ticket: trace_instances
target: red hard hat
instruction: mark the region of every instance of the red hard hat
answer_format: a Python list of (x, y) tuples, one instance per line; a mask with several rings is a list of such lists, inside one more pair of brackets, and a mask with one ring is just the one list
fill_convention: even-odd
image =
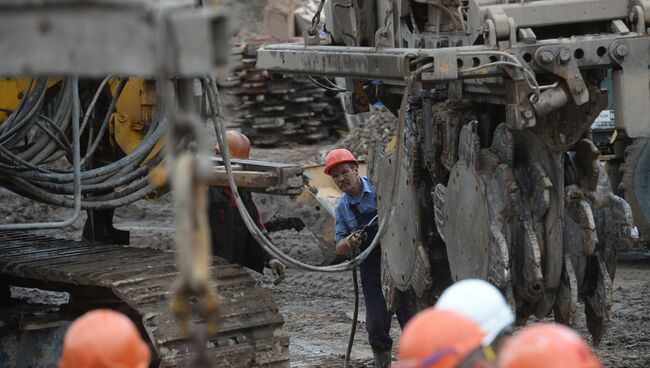
[(328, 175), (331, 169), (340, 164), (345, 163), (352, 162), (358, 166), (358, 162), (354, 156), (349, 150), (345, 149), (334, 149), (329, 152), (325, 158), (325, 166), (324, 173)]
[(455, 367), (474, 351), (481, 347), (481, 342), (485, 334), (479, 325), (467, 317), (455, 312), (433, 308), (429, 308), (420, 312), (407, 323), (400, 338), (398, 351), (400, 362), (395, 366), (404, 367), (441, 368), (451, 368)]
[(498, 368), (602, 368), (601, 364), (579, 334), (567, 327), (559, 324), (541, 323), (526, 327), (514, 336), (507, 340), (499, 353), (498, 362)]
[(126, 316), (118, 312), (108, 309), (99, 309), (88, 312), (74, 321), (67, 330), (64, 339), (62, 356), (59, 362), (59, 368), (147, 368), (150, 363), (150, 352), (148, 346), (142, 339), (134, 323)]

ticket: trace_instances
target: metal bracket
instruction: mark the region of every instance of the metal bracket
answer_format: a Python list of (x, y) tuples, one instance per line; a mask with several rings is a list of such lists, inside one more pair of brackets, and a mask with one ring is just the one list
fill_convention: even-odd
[(543, 69), (562, 78), (567, 85), (575, 104), (579, 106), (589, 102), (589, 93), (576, 61), (573, 57), (571, 50), (567, 47), (561, 46), (545, 46), (537, 49), (535, 53), (535, 61), (538, 66)]
[[(253, 160), (235, 159), (231, 159), (233, 165), (236, 165), (234, 173), (235, 181), (238, 187), (244, 188), (250, 191), (282, 195), (298, 195), (302, 192), (304, 184), (303, 170), (300, 166)], [(211, 158), (212, 163), (216, 165), (203, 174), (206, 183), (211, 186), (224, 187), (229, 187), (227, 176), (221, 157)]]
[(519, 130), (532, 127), (536, 125), (536, 121), (535, 112), (528, 97), (533, 93), (532, 89), (528, 86), (526, 82), (522, 80), (503, 81), (509, 86), (507, 89), (507, 96), (508, 102), (506, 105), (506, 121), (508, 128), (515, 130)]
[[(639, 14), (641, 17), (640, 18), (644, 21), (642, 22), (646, 24), (650, 22), (650, 1), (646, 0), (636, 0), (635, 3), (637, 4), (633, 9), (638, 7), (640, 11)], [(645, 33), (645, 27), (644, 27), (642, 32), (639, 33)]]
[(376, 31), (375, 36), (375, 46), (378, 48), (388, 48), (394, 46), (394, 36), (392, 32), (388, 29), (383, 27)]
[(320, 36), (317, 32), (314, 36), (310, 34), (311, 29), (309, 26), (304, 28), (303, 33), (304, 45), (307, 46), (318, 46), (320, 43)]
[(422, 81), (424, 82), (432, 80), (440, 81), (441, 80), (458, 80), (457, 55), (455, 48), (446, 48), (444, 51), (433, 57), (433, 72), (426, 72), (422, 73)]
[(650, 125), (647, 124), (647, 120), (650, 115), (650, 95), (648, 69), (650, 62), (650, 57), (648, 50), (650, 46), (648, 41), (642, 38), (635, 38), (623, 40), (616, 40), (610, 45), (609, 52), (611, 58), (622, 68), (612, 71), (612, 79), (615, 92), (614, 97), (614, 103), (617, 127), (625, 129), (628, 136), (633, 138), (650, 136)]
[(393, 15), (392, 8), (389, 8), (386, 12), (384, 20), (384, 26), (378, 29), (375, 33), (375, 47), (380, 48), (386, 48), (395, 47), (394, 33), (392, 27), (393, 22), (392, 19)]

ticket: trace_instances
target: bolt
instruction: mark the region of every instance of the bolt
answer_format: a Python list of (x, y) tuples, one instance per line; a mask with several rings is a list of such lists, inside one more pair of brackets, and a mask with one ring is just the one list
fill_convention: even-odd
[(524, 117), (527, 119), (531, 119), (533, 116), (533, 112), (530, 110), (528, 109), (524, 111)]
[(628, 46), (624, 44), (620, 44), (616, 46), (614, 50), (615, 55), (619, 57), (624, 57), (628, 54), (629, 50)]
[(545, 50), (540, 54), (540, 58), (543, 63), (547, 64), (553, 61), (553, 53), (549, 50)]
[(537, 94), (533, 93), (529, 96), (529, 101), (534, 104), (536, 104), (539, 100), (539, 98)]
[(571, 56), (570, 50), (566, 48), (562, 48), (564, 49), (561, 49), (558, 55), (559, 61), (562, 63), (566, 63), (570, 60)]

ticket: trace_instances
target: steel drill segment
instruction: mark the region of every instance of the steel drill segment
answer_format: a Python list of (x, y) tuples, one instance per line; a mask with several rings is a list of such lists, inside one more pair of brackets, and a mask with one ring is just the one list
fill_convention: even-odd
[[(230, 75), (221, 82), (226, 96), (226, 106), (232, 115), (235, 123), (240, 125), (243, 132), (258, 145), (276, 145), (288, 142), (302, 143), (319, 141), (336, 134), (337, 130), (344, 129), (342, 109), (336, 93), (316, 85), (304, 77), (285, 74), (274, 75), (265, 70), (254, 68), (257, 60), (256, 51), (263, 43), (258, 40), (252, 40), (248, 43), (237, 46), (233, 49), (232, 57), (234, 66)], [(331, 90), (337, 90), (336, 86), (328, 86)]]
[[(142, 319), (141, 323), (148, 332), (162, 367), (186, 367), (192, 359), (192, 342), (178, 331), (176, 322), (169, 310), (170, 285), (175, 282), (177, 275), (173, 253), (146, 248), (137, 248), (108, 245), (92, 245), (85, 242), (70, 241), (16, 232), (0, 232), (0, 276), (15, 280), (22, 280), (22, 285), (32, 283), (37, 286), (41, 282), (56, 284), (57, 290), (75, 290), (79, 285), (103, 289), (134, 309)], [(222, 303), (219, 334), (210, 341), (208, 354), (216, 367), (288, 367), (288, 336), (281, 332), (283, 320), (276, 307), (269, 292), (259, 287), (246, 271), (237, 265), (226, 264), (223, 260), (216, 258), (211, 270), (212, 280), (209, 285), (220, 293)], [(12, 251), (5, 253), (5, 246)]]

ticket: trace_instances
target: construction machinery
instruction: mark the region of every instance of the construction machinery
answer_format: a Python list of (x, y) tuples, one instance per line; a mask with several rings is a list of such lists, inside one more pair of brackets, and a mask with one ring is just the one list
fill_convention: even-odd
[(635, 225), (639, 233), (639, 237), (632, 244), (632, 249), (624, 250), (641, 250), (650, 248), (650, 199), (648, 195), (650, 191), (650, 154), (649, 141), (647, 137), (633, 138), (627, 137), (624, 131), (616, 129), (614, 112), (610, 102), (607, 108), (603, 110), (592, 126), (592, 135), (594, 143), (600, 151), (600, 160), (603, 162), (614, 193), (624, 198), (629, 204), (632, 211)]
[[(258, 67), (276, 72), (345, 78), (350, 112), (367, 110), (367, 101), (377, 99), (399, 116), (397, 145), (391, 152), (376, 151), (368, 167), (378, 193), (378, 210), (386, 231), (380, 226), (384, 288), (389, 307), (393, 307), (395, 290), (413, 289), (421, 305), (430, 305), (450, 282), (466, 278), (484, 278), (500, 288), (515, 309), (520, 324), (533, 315), (541, 319), (552, 314), (556, 321), (575, 325), (579, 300), (584, 303), (587, 325), (595, 343), (599, 343), (609, 316), (617, 250), (637, 235), (629, 204), (613, 193), (591, 136), (590, 126), (607, 104), (608, 95), (613, 96), (617, 132), (632, 138), (649, 136), (650, 92), (648, 86), (650, 2), (643, 0), (555, 0), (521, 1), (493, 0), (320, 0), (326, 18), (327, 41), (319, 39), (319, 12), (304, 33), (304, 44), (273, 44), (258, 50)], [(613, 77), (610, 91), (601, 87), (609, 72)]]
[[(71, 217), (60, 221), (0, 224), (0, 366), (54, 366), (60, 354), (63, 332), (72, 320), (90, 308), (109, 307), (122, 310), (136, 322), (154, 354), (153, 366), (288, 366), (288, 336), (282, 332), (283, 320), (268, 291), (263, 290), (242, 267), (211, 258), (204, 186), (229, 186), (225, 168), (237, 171), (230, 177), (241, 189), (297, 196), (302, 190), (303, 180), (301, 167), (251, 160), (231, 160), (212, 157), (205, 136), (207, 114), (222, 140), (223, 116), (213, 75), (227, 60), (227, 31), (224, 12), (198, 1), (49, 0), (36, 2), (0, 0), (0, 34), (12, 37), (0, 37), (0, 71), (0, 185), (16, 193), (41, 202), (75, 209)], [(129, 236), (112, 227), (113, 209), (146, 197), (153, 199), (171, 189), (174, 193), (177, 252), (119, 245), (129, 243)], [(64, 227), (73, 223), (83, 209), (89, 211), (82, 242), (37, 235), (32, 230)], [(47, 305), (21, 302), (11, 296), (13, 287), (28, 287), (69, 293), (59, 302)]]

